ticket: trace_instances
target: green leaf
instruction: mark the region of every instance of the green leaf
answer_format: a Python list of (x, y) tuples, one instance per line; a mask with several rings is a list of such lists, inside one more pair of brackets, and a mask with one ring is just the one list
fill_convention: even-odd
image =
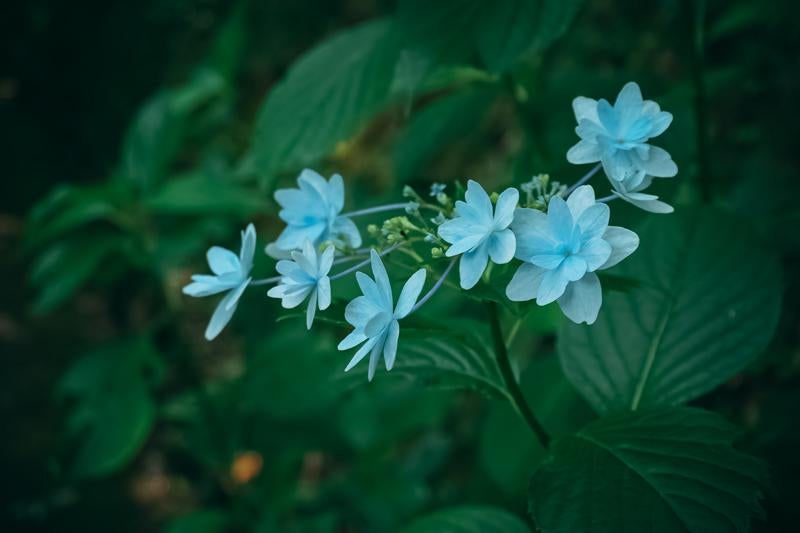
[(323, 42), (301, 57), (292, 67), (285, 78), (271, 90), (259, 113), (253, 149), (254, 163), (269, 181), (278, 172), (295, 170), (314, 163), (332, 151), (340, 141), (344, 141), (356, 134), (366, 121), (387, 103), (399, 50), (393, 37), (391, 24), (385, 20), (377, 20), (346, 30)]
[[(428, 387), (447, 389), (473, 389), (490, 397), (510, 399), (492, 353), (478, 335), (437, 329), (417, 329), (401, 326), (400, 338), (395, 366), (385, 377), (400, 377), (417, 381)], [(367, 366), (366, 361), (339, 378), (348, 382), (367, 383)], [(473, 331), (480, 328), (476, 323), (470, 323)], [(384, 375), (377, 375), (375, 379), (383, 379)]]
[(247, 189), (231, 179), (217, 179), (202, 173), (190, 173), (165, 182), (147, 201), (148, 207), (157, 213), (170, 214), (234, 214), (244, 215), (264, 212), (267, 208), (267, 202), (257, 193)]
[[(479, 451), (482, 464), (491, 479), (510, 494), (516, 494), (525, 490), (531, 473), (546, 458), (546, 451), (513, 407), (505, 402), (493, 402), (489, 410), (482, 431)], [(521, 374), (520, 385), (528, 401), (551, 437), (560, 437), (580, 429), (594, 417), (592, 410), (565, 378), (555, 355), (536, 354), (530, 364)]]
[(591, 326), (581, 326), (566, 322), (559, 336), (559, 355), (567, 377), (598, 412), (618, 411), (649, 406), (675, 405), (694, 399), (723, 383), (744, 369), (764, 351), (775, 330), (779, 316), (782, 288), (779, 264), (773, 255), (760, 249), (743, 222), (732, 216), (706, 208), (665, 217), (653, 217), (640, 233), (641, 247), (614, 270), (620, 275), (638, 280), (642, 285), (624, 292), (607, 292), (597, 323)]
[(63, 397), (76, 399), (76, 403), (67, 420), (69, 432), (79, 439), (80, 444), (72, 466), (72, 472), (77, 477), (98, 477), (110, 474), (125, 466), (137, 453), (149, 435), (155, 419), (155, 405), (149, 389), (152, 375), (160, 371), (160, 362), (153, 346), (145, 338), (134, 338), (98, 349), (78, 360), (61, 379), (57, 392)]
[(464, 506), (452, 507), (439, 510), (418, 519), (402, 529), (402, 533), (438, 533), (442, 532), (453, 533), (529, 533), (530, 529), (519, 517), (505, 510), (496, 507), (475, 505), (473, 506)]
[(121, 175), (124, 180), (134, 183), (138, 188), (146, 190), (162, 180), (168, 173), (180, 149), (192, 116), (215, 100), (223, 96), (227, 88), (224, 78), (218, 73), (210, 69), (200, 69), (182, 86), (163, 90), (157, 93), (142, 106), (126, 134), (123, 145)]
[(432, 103), (413, 115), (411, 122), (394, 150), (394, 161), (398, 181), (405, 182), (448, 143), (463, 137), (465, 132), (472, 130), (481, 122), (482, 116), (497, 94), (496, 88), (491, 86), (478, 87), (455, 92)]
[(767, 471), (763, 463), (734, 449), (731, 444), (736, 434), (735, 429), (718, 415), (697, 409), (668, 408), (658, 410), (610, 416), (591, 424), (574, 435), (557, 441), (549, 458), (532, 477), (529, 496), (530, 510), (541, 531), (547, 533), (572, 532), (599, 533), (629, 531), (644, 533), (747, 532), (752, 515), (761, 512), (760, 501)]
[(496, 73), (508, 70), (526, 55), (544, 50), (566, 31), (581, 5), (582, 0), (509, 0), (502, 2), (484, 2), (480, 0), (463, 0), (430, 3), (423, 0), (404, 0), (399, 5), (398, 18), (409, 45), (427, 53), (433, 63), (462, 62), (469, 61), (476, 52), (488, 68)]

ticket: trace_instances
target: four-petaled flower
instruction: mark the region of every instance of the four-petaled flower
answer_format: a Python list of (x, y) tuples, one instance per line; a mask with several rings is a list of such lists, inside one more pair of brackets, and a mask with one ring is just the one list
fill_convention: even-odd
[(372, 380), (382, 352), (387, 371), (392, 369), (396, 357), (399, 334), (399, 321), (407, 316), (413, 309), (425, 282), (426, 271), (421, 269), (414, 273), (405, 283), (395, 306), (393, 302), (392, 290), (386, 270), (379, 255), (372, 249), (371, 254), (371, 264), (374, 280), (361, 272), (356, 273), (357, 281), (363, 294), (350, 302), (345, 309), (345, 318), (355, 329), (339, 343), (338, 350), (346, 350), (362, 344), (345, 369), (349, 371), (369, 353), (368, 380)]
[(433, 183), (430, 188), (430, 196), (435, 197), (444, 192), (446, 188), (446, 184), (438, 183)]
[(514, 256), (516, 245), (514, 233), (509, 228), (512, 222), (519, 197), (518, 190), (509, 187), (499, 195), (496, 206), (493, 208), (490, 198), (480, 184), (473, 180), (469, 180), (465, 198), (466, 202), (457, 201), (455, 205), (456, 217), (440, 225), (438, 229), (439, 236), (450, 244), (445, 256), (451, 257), (462, 254), (459, 267), (461, 288), (469, 289), (475, 286), (486, 268), (489, 257), (496, 264), (507, 264)]
[(229, 322), (235, 312), (239, 299), (251, 281), (250, 272), (252, 268), (256, 241), (255, 227), (251, 223), (242, 234), (242, 242), (239, 256), (230, 250), (216, 246), (210, 248), (207, 252), (207, 260), (210, 268), (214, 275), (192, 275), (192, 282), (183, 288), (183, 293), (195, 297), (203, 297), (229, 291), (227, 295), (220, 301), (211, 318), (204, 335), (208, 341), (213, 340)]
[(344, 187), (342, 177), (336, 173), (327, 181), (313, 170), (304, 169), (297, 179), (298, 189), (280, 189), (275, 192), (275, 199), (282, 208), (278, 215), (287, 225), (280, 235), (272, 248), (275, 252), (300, 249), (306, 239), (318, 246), (324, 242), (331, 241), (337, 244), (345, 244), (354, 248), (361, 245), (361, 236), (356, 225), (350, 218), (340, 215), (344, 205)]
[(650, 145), (648, 141), (664, 132), (672, 122), (672, 115), (660, 109), (657, 103), (643, 99), (638, 84), (629, 81), (621, 90), (613, 106), (605, 99), (597, 100), (579, 96), (573, 100), (573, 108), (578, 125), (575, 130), (581, 140), (567, 152), (568, 162), (576, 164), (601, 162), (604, 170), (615, 189), (622, 194), (641, 191), (646, 176), (671, 177), (677, 175), (677, 167), (666, 150)]
[(602, 301), (601, 286), (595, 271), (612, 267), (636, 250), (639, 243), (639, 237), (630, 230), (608, 225), (610, 211), (606, 204), (595, 202), (594, 190), (589, 186), (580, 186), (565, 201), (557, 196), (550, 200), (547, 214), (528, 208), (517, 208), (512, 226), (517, 238), (516, 257), (524, 262), (519, 268), (506, 289), (506, 296), (513, 301), (527, 301), (535, 298), (540, 306), (557, 300), (564, 314), (574, 322), (592, 324), (596, 320)]
[(319, 255), (316, 247), (307, 239), (304, 243), (302, 252), (298, 251), (291, 251), (292, 260), (282, 260), (277, 263), (276, 269), (281, 276), (279, 284), (268, 291), (268, 296), (281, 299), (282, 308), (290, 309), (295, 308), (308, 297), (309, 299), (306, 316), (307, 329), (311, 329), (317, 306), (321, 312), (328, 308), (331, 302), (331, 290), (329, 272), (333, 263), (335, 247), (330, 245)]

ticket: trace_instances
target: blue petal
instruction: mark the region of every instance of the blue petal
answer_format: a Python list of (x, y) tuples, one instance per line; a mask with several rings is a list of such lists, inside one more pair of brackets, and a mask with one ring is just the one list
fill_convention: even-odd
[(334, 260), (335, 250), (335, 246), (327, 246), (322, 253), (320, 258), (318, 267), (317, 276), (322, 277), (328, 276)]
[(328, 183), (328, 198), (333, 211), (338, 214), (343, 209), (344, 203), (344, 185), (342, 177), (338, 174), (333, 174)]
[(597, 111), (600, 123), (610, 135), (615, 137), (619, 128), (619, 124), (617, 114), (613, 107), (604, 99), (600, 99), (598, 102)]
[(551, 234), (547, 215), (537, 210), (525, 208), (517, 208), (515, 213), (511, 228), (515, 235), (516, 245), (515, 257), (524, 261), (528, 261), (535, 254), (548, 252), (554, 249), (557, 244)]
[(542, 306), (551, 303), (560, 297), (563, 293), (568, 283), (567, 279), (560, 268), (555, 270), (546, 270), (543, 276), (537, 294), (537, 303)]
[(233, 289), (229, 295), (231, 299), (228, 303), (228, 307), (234, 307), (250, 283), (253, 278), (247, 278), (247, 279), (234, 289)]
[(639, 244), (639, 238), (637, 234), (630, 230), (624, 228), (613, 226), (609, 226), (603, 236), (603, 238), (611, 247), (611, 253), (608, 259), (600, 268), (605, 269), (612, 267), (624, 259), (636, 250)]
[(330, 305), (331, 301), (331, 286), (329, 277), (325, 276), (325, 277), (319, 279), (317, 284), (318, 300), (319, 310), (323, 310), (327, 309)]
[(583, 323), (592, 324), (595, 322), (602, 303), (602, 293), (600, 283), (597, 275), (593, 273), (589, 273), (578, 281), (570, 284), (566, 289), (564, 293), (558, 300), (559, 305), (562, 311), (569, 319), (576, 323)]
[(547, 215), (550, 233), (557, 242), (564, 243), (569, 241), (572, 235), (574, 222), (572, 215), (565, 201), (560, 196), (555, 196), (550, 199)]
[(192, 276), (193, 282), (183, 287), (182, 292), (187, 295), (194, 297), (205, 297), (223, 292), (232, 288), (229, 284), (224, 284), (219, 282), (216, 276), (197, 275)]
[(242, 244), (240, 252), (240, 263), (243, 275), (248, 275), (253, 265), (253, 261), (256, 244), (256, 232), (253, 224), (251, 222), (242, 234)]
[(309, 193), (309, 194), (318, 196), (327, 208), (330, 204), (329, 197), (328, 182), (318, 173), (310, 169), (303, 169), (298, 177), (297, 182), (300, 189)]
[(564, 252), (556, 248), (555, 248), (544, 253), (535, 254), (529, 258), (529, 262), (537, 266), (546, 270), (552, 270), (561, 266), (566, 256)]
[(445, 254), (448, 257), (452, 257), (472, 251), (482, 243), (487, 238), (488, 234), (484, 229), (484, 232), (470, 235), (456, 242), (448, 248)]
[(374, 280), (362, 272), (356, 272), (356, 280), (362, 292), (367, 299), (371, 301), (371, 304), (382, 311), (391, 312), (393, 307), (387, 303), (384, 297)]
[(506, 289), (506, 296), (513, 301), (527, 301), (536, 298), (543, 276), (546, 271), (529, 263), (523, 263), (515, 273)]
[(438, 234), (442, 239), (451, 244), (477, 234), (482, 234), (486, 231), (485, 227), (476, 224), (462, 217), (458, 217), (447, 221), (441, 224), (438, 228)]
[[(234, 292), (229, 292), (219, 303), (214, 311), (205, 332), (205, 338), (210, 341), (217, 337), (231, 319), (235, 311), (237, 298)], [(233, 305), (229, 306), (232, 301)]]
[(381, 337), (377, 337), (377, 341), (371, 350), (368, 371), (368, 381), (372, 381), (374, 376), (381, 353), (386, 336), (386, 332), (379, 336)]
[(381, 312), (371, 318), (364, 327), (364, 334), (368, 337), (374, 337), (380, 335), (386, 328), (392, 319), (391, 313)]
[(398, 320), (393, 320), (390, 324), (386, 336), (385, 343), (383, 349), (383, 353), (386, 370), (389, 371), (393, 368), (396, 357), (400, 330)]
[(589, 185), (583, 185), (576, 188), (569, 196), (566, 201), (568, 207), (572, 215), (573, 220), (577, 220), (586, 209), (596, 204), (594, 189)]
[(382, 311), (368, 296), (359, 296), (348, 303), (345, 309), (345, 320), (357, 328), (365, 326), (369, 320)]
[(280, 234), (276, 242), (277, 247), (284, 250), (295, 250), (301, 248), (306, 239), (316, 243), (327, 229), (327, 223), (324, 221), (318, 221), (308, 226), (287, 226)]
[(597, 114), (597, 106), (598, 104), (597, 100), (585, 97), (577, 97), (573, 100), (572, 105), (576, 120), (578, 122), (585, 119), (596, 123), (599, 122), (599, 118)]
[(207, 252), (207, 260), (210, 268), (214, 274), (221, 275), (227, 273), (236, 272), (240, 272), (240, 262), (238, 256), (230, 250), (217, 246), (212, 246)]
[(480, 184), (473, 180), (469, 180), (465, 197), (467, 203), (470, 207), (474, 208), (476, 213), (479, 218), (476, 222), (489, 226), (492, 222), (492, 214), (493, 210), (490, 198), (486, 192)]
[(576, 281), (584, 276), (587, 270), (587, 261), (578, 255), (572, 255), (564, 259), (563, 263), (559, 266), (559, 270), (564, 278), (569, 281), (572, 282)]
[(602, 238), (595, 238), (583, 244), (578, 256), (586, 262), (587, 266), (587, 271), (592, 272), (602, 267), (609, 258), (613, 248)]
[(398, 298), (394, 313), (395, 319), (401, 319), (408, 315), (415, 304), (424, 286), (426, 275), (426, 269), (419, 269), (405, 283)]
[[(348, 334), (337, 346), (338, 351), (344, 351), (364, 342), (368, 339), (361, 329), (357, 329)], [(355, 356), (351, 361), (345, 371), (349, 370), (353, 366), (360, 360), (359, 354), (361, 350)], [(371, 344), (366, 350), (367, 351), (371, 348)]]
[(495, 208), (493, 220), (493, 228), (495, 231), (507, 228), (511, 223), (514, 217), (514, 212), (519, 200), (519, 192), (514, 188), (508, 188), (499, 195)]
[(468, 290), (474, 287), (477, 283), (485, 270), (488, 263), (488, 243), (484, 242), (475, 249), (464, 254), (461, 258), (459, 267), (460, 279), (460, 284), (463, 289)]
[(595, 142), (586, 139), (582, 139), (575, 145), (570, 148), (567, 153), (567, 161), (573, 164), (579, 164), (594, 163), (600, 161), (602, 150), (600, 146)]
[(503, 229), (505, 230), (495, 232), (489, 237), (488, 244), (488, 252), (492, 261), (497, 264), (504, 264), (509, 262), (513, 258), (516, 251), (516, 239), (512, 229)]
[(342, 216), (335, 218), (331, 228), (333, 240), (342, 240), (348, 247), (355, 248), (361, 246), (362, 242), (362, 238), (357, 226), (350, 218)]
[[(374, 337), (367, 340), (359, 349), (355, 354), (346, 367), (345, 372), (350, 370), (362, 360), (366, 355), (376, 344), (380, 340), (378, 337)], [(349, 337), (341, 342), (338, 350), (343, 350), (342, 345)]]
[(373, 249), (372, 249), (370, 254), (371, 264), (374, 279), (378, 289), (383, 298), (384, 307), (391, 311), (393, 308), (393, 299), (392, 290), (386, 269), (379, 254)]
[(317, 304), (318, 291), (316, 289), (312, 291), (309, 300), (307, 308), (306, 321), (307, 330), (310, 330), (312, 326), (316, 310)]
[(610, 208), (605, 203), (599, 203), (589, 207), (582, 212), (576, 223), (581, 230), (581, 237), (584, 241), (601, 236), (607, 227), (609, 222), (610, 214)]

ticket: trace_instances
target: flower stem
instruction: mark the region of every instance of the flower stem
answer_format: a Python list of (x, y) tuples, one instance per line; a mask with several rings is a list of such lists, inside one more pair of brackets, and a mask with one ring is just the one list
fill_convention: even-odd
[[(369, 264), (372, 258), (367, 258), (351, 267), (332, 276), (330, 276), (330, 282), (341, 278), (349, 274), (359, 270)], [(377, 253), (381, 257), (391, 252), (400, 247), (403, 243), (398, 243)]]
[(450, 262), (443, 273), (431, 289), (417, 302), (409, 313), (410, 314), (416, 311), (424, 305), (439, 289), (443, 284), (455, 264), (456, 260), (454, 257)]
[(607, 203), (611, 201), (615, 200), (619, 198), (619, 196), (613, 194), (597, 199), (596, 202), (599, 203), (603, 202)]
[(250, 286), (260, 286), (267, 285), (279, 282), (282, 276), (274, 276), (276, 277), (264, 278), (251, 281)]
[(526, 400), (518, 384), (511, 365), (501, 328), (496, 302), (488, 301), (487, 306), (498, 366), (515, 408), (531, 429), (543, 447), (548, 449), (550, 441), (550, 436), (536, 417)]
[(389, 204), (368, 208), (342, 213), (340, 216), (351, 218), (361, 216), (393, 210), (404, 209), (408, 206), (409, 202), (404, 202), (402, 203)]
[(568, 188), (566, 192), (567, 196), (572, 193), (575, 189), (589, 181), (602, 167), (602, 163), (598, 163), (588, 172), (574, 184)]

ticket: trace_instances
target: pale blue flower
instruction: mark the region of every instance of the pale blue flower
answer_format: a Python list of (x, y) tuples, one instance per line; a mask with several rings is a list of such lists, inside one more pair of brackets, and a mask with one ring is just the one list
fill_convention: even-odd
[(565, 201), (557, 196), (550, 200), (547, 214), (528, 208), (517, 208), (512, 226), (517, 239), (516, 257), (524, 262), (519, 268), (506, 289), (506, 296), (513, 301), (527, 301), (535, 298), (539, 306), (557, 301), (565, 315), (574, 322), (591, 324), (596, 320), (602, 301), (600, 282), (594, 271), (612, 267), (636, 250), (639, 242), (638, 236), (630, 230), (608, 225), (610, 211), (606, 204), (595, 202), (594, 190), (586, 185), (577, 188)]
[(408, 315), (412, 310), (424, 285), (426, 274), (425, 269), (419, 269), (405, 283), (395, 306), (393, 302), (392, 290), (386, 270), (378, 253), (371, 250), (371, 263), (374, 280), (361, 272), (356, 273), (357, 281), (363, 294), (350, 302), (345, 309), (345, 318), (355, 329), (339, 343), (338, 350), (346, 350), (362, 344), (345, 369), (349, 371), (369, 353), (368, 380), (372, 380), (382, 352), (387, 371), (392, 369), (396, 357), (399, 334), (399, 321)]
[(433, 183), (430, 188), (430, 196), (435, 197), (444, 192), (446, 188), (446, 184), (438, 183)]
[(499, 195), (496, 206), (493, 207), (490, 198), (480, 184), (473, 180), (469, 180), (465, 198), (466, 202), (457, 201), (455, 205), (456, 217), (440, 225), (438, 231), (439, 236), (451, 245), (445, 255), (451, 257), (462, 254), (459, 267), (461, 288), (469, 289), (475, 286), (486, 268), (489, 258), (496, 264), (507, 264), (514, 256), (516, 245), (514, 233), (509, 229), (519, 197), (518, 190), (509, 187)]
[(268, 296), (281, 299), (282, 308), (291, 309), (297, 307), (307, 298), (309, 298), (306, 315), (307, 330), (311, 328), (317, 307), (322, 311), (328, 308), (331, 302), (331, 290), (329, 273), (333, 263), (335, 246), (327, 246), (323, 252), (319, 255), (316, 247), (307, 239), (304, 243), (302, 252), (298, 251), (291, 251), (292, 260), (281, 260), (276, 265), (276, 269), (281, 276), (279, 284), (268, 291)]
[(207, 260), (210, 268), (214, 275), (192, 275), (192, 282), (183, 288), (183, 293), (195, 297), (201, 297), (228, 292), (219, 303), (212, 316), (205, 332), (205, 338), (210, 341), (214, 339), (230, 321), (236, 309), (239, 299), (251, 281), (250, 272), (252, 268), (256, 241), (256, 234), (253, 224), (249, 224), (241, 236), (242, 242), (239, 256), (230, 250), (216, 246), (210, 248), (207, 252)]
[(583, 96), (573, 99), (573, 108), (578, 125), (575, 130), (581, 140), (567, 152), (568, 162), (576, 164), (601, 162), (605, 172), (616, 189), (623, 181), (626, 192), (640, 191), (646, 176), (671, 177), (677, 175), (677, 167), (667, 151), (647, 143), (650, 139), (658, 136), (666, 130), (672, 121), (672, 115), (660, 109), (657, 103), (643, 99), (638, 84), (629, 81), (621, 90), (613, 106), (605, 99), (595, 100)]
[(313, 170), (304, 169), (297, 179), (298, 189), (280, 189), (275, 192), (275, 199), (282, 208), (278, 215), (287, 225), (272, 247), (275, 252), (300, 249), (307, 238), (316, 246), (329, 241), (355, 248), (361, 245), (362, 239), (357, 227), (351, 219), (340, 215), (344, 205), (344, 185), (341, 175), (335, 174), (327, 181)]

